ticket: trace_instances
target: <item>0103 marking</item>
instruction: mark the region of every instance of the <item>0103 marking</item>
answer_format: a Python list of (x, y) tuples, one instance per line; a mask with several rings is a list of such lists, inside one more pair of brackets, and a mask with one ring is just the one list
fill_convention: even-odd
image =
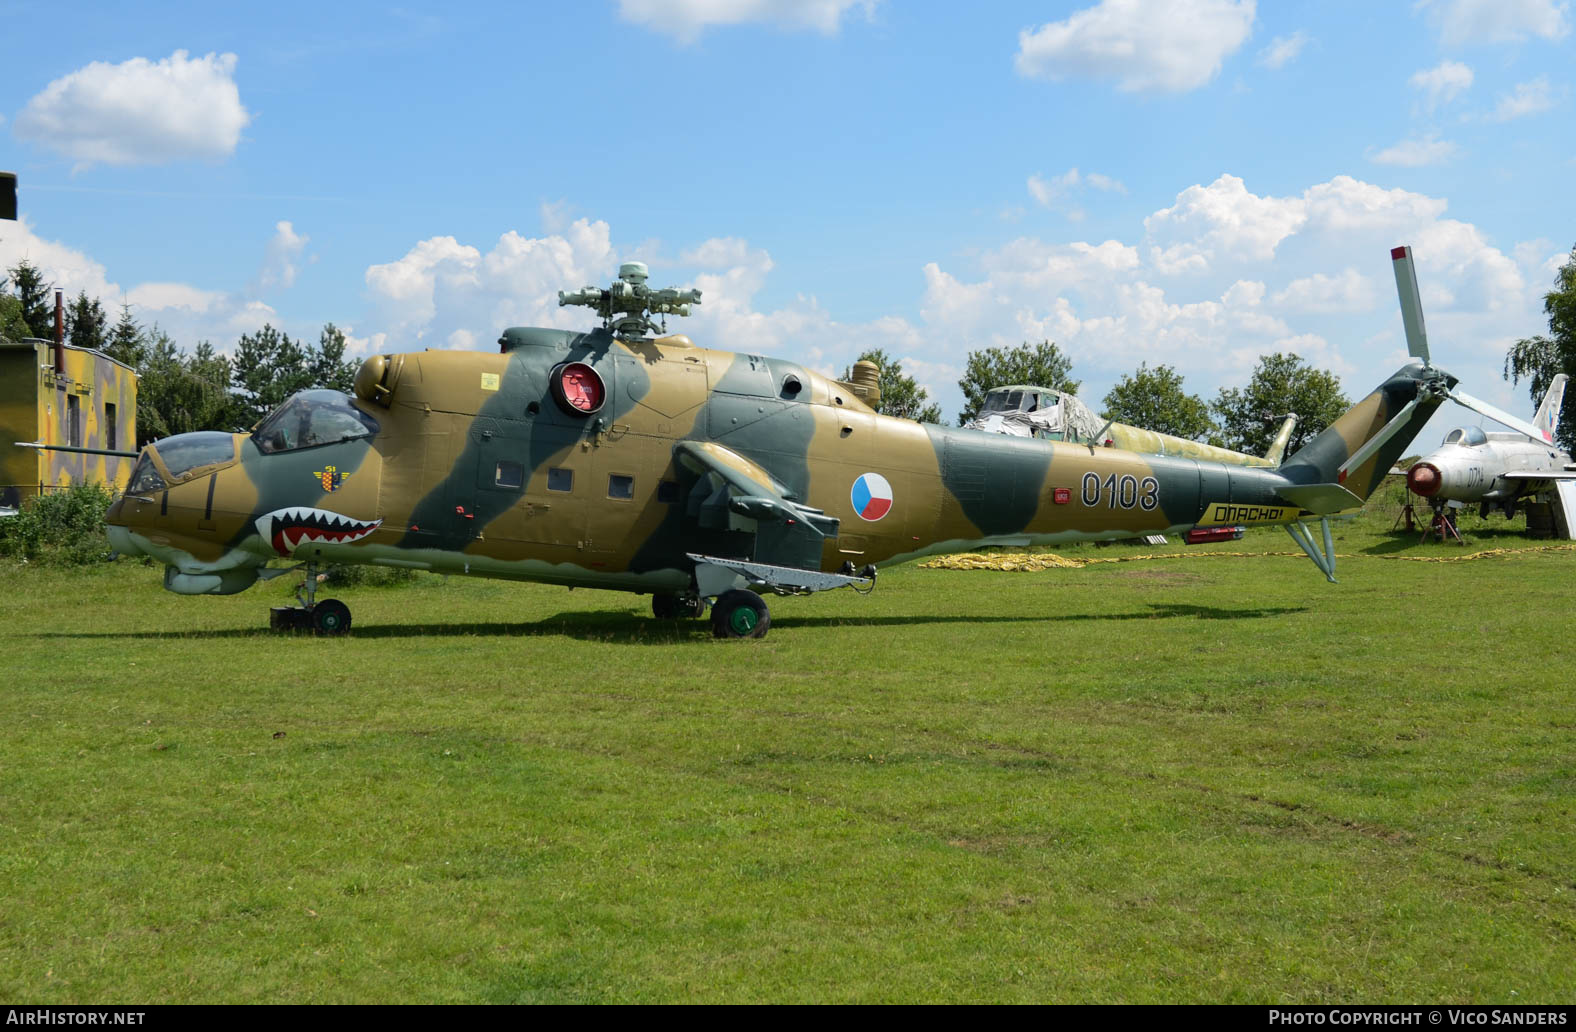
[(1127, 509), (1140, 508), (1145, 511), (1153, 511), (1158, 505), (1158, 480), (1152, 476), (1140, 479), (1131, 475), (1108, 474), (1103, 480), (1098, 473), (1092, 471), (1084, 474), (1082, 481), (1082, 500), (1085, 507), (1098, 507), (1103, 503), (1109, 509)]

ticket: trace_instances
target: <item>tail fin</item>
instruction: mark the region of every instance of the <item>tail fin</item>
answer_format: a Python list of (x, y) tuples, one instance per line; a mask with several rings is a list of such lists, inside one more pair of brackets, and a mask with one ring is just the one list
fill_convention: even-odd
[(1332, 513), (1359, 504), (1373, 493), (1390, 467), (1426, 424), (1457, 379), (1437, 368), (1411, 363), (1398, 371), (1280, 466), (1277, 472), (1292, 483), (1279, 492), (1290, 501), (1316, 513)]
[(1291, 435), (1299, 421), (1299, 416), (1294, 413), (1287, 415), (1281, 427), (1264, 456), (1267, 461), (1275, 465), (1279, 465), (1283, 459)]
[(1568, 379), (1566, 374), (1561, 373), (1554, 377), (1532, 422), (1542, 432), (1545, 442), (1552, 443), (1560, 420), (1564, 395)]

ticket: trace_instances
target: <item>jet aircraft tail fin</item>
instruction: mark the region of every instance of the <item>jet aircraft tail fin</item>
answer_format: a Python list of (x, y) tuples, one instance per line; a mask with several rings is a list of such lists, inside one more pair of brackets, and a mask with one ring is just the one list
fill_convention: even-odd
[(1552, 443), (1560, 421), (1564, 395), (1568, 379), (1567, 374), (1561, 373), (1554, 377), (1532, 422), (1542, 432), (1546, 443)]
[[(1329, 426), (1277, 469), (1290, 483), (1291, 492), (1282, 492), (1294, 505), (1301, 502), (1291, 494), (1307, 495), (1304, 500), (1318, 499), (1320, 505), (1303, 507), (1328, 513), (1351, 505), (1328, 508), (1337, 500), (1358, 504), (1372, 494), (1387, 472), (1441, 404), (1457, 379), (1442, 370), (1415, 362), (1403, 367)], [(1340, 486), (1344, 493), (1304, 491), (1316, 485)]]

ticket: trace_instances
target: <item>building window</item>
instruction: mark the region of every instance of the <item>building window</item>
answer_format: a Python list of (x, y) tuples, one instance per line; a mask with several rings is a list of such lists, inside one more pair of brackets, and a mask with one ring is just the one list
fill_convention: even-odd
[(633, 476), (612, 474), (609, 476), (608, 493), (609, 498), (625, 500), (633, 498)]
[(67, 444), (71, 447), (81, 447), (80, 420), (80, 413), (79, 398), (75, 395), (67, 395)]
[(494, 486), (505, 489), (519, 489), (523, 484), (524, 477), (522, 464), (510, 461), (501, 461), (496, 464)]
[(662, 503), (677, 503), (680, 499), (680, 491), (679, 484), (675, 481), (664, 480), (659, 482), (657, 494), (657, 500)]
[(565, 468), (552, 468), (548, 470), (547, 487), (548, 491), (568, 492), (572, 491), (573, 483), (573, 471)]
[(113, 403), (105, 403), (106, 448), (111, 450), (118, 449), (117, 406)]

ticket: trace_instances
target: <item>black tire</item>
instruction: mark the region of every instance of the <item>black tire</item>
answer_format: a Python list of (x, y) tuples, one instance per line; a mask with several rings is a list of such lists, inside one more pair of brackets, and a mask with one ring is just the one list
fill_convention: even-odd
[(322, 635), (342, 635), (351, 628), (351, 614), (348, 606), (336, 599), (326, 599), (316, 603), (312, 610), (312, 623), (315, 633)]
[(704, 603), (699, 598), (668, 593), (655, 593), (652, 598), (652, 608), (655, 618), (663, 620), (679, 620), (696, 618), (704, 614)]
[(714, 636), (718, 638), (764, 638), (770, 626), (770, 616), (766, 605), (759, 595), (747, 590), (733, 588), (719, 596), (713, 606), (711, 619)]

